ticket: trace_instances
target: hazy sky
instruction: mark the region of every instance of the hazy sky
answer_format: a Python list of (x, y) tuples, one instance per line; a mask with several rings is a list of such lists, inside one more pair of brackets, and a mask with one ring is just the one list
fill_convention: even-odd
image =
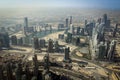
[(88, 8), (111, 8), (120, 9), (120, 0), (0, 0), (0, 8), (4, 8), (17, 7), (73, 7)]

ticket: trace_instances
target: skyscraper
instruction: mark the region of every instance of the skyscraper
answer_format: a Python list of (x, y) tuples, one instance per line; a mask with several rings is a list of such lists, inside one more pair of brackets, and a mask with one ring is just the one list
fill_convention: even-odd
[(11, 44), (13, 45), (17, 45), (17, 37), (15, 36), (11, 36)]
[(44, 68), (46, 71), (47, 73), (49, 70), (50, 65), (49, 60), (49, 54), (47, 53), (44, 57)]
[(59, 52), (59, 45), (58, 41), (55, 41), (54, 45), (55, 49), (55, 52)]
[(70, 16), (70, 24), (72, 24), (72, 16)]
[(28, 28), (28, 18), (26, 16), (24, 19), (24, 27)]
[(45, 42), (46, 44), (45, 39), (41, 39), (40, 38), (39, 43), (40, 48), (44, 48), (45, 46)]
[(38, 38), (36, 36), (34, 39), (34, 43), (33, 46), (34, 44), (34, 49), (39, 49), (39, 45)]
[(68, 18), (66, 18), (66, 26), (68, 29)]
[(116, 25), (113, 32), (113, 37), (116, 37), (116, 35), (118, 28), (118, 24), (116, 24)]
[(25, 17), (24, 20), (23, 33), (23, 35), (26, 35), (26, 33), (28, 30), (28, 19), (29, 18)]
[(9, 42), (9, 36), (7, 32), (3, 33), (0, 33), (0, 46), (2, 47), (9, 48), (10, 47)]
[(109, 48), (108, 52), (107, 57), (109, 60), (109, 61), (114, 60), (115, 50), (116, 46), (116, 42), (117, 41), (113, 40), (110, 45)]
[(108, 28), (109, 27), (110, 27), (111, 20), (108, 19), (107, 14), (104, 14), (103, 16), (103, 20), (101, 21), (106, 25), (104, 26)]
[(65, 61), (68, 61), (69, 63), (70, 59), (69, 54), (70, 50), (69, 46), (67, 49), (66, 47), (64, 51), (65, 55), (64, 57)]
[(0, 66), (0, 79), (3, 80), (4, 80), (4, 76), (3, 72), (4, 72), (2, 64)]
[[(15, 70), (15, 76), (16, 80), (21, 80), (22, 76), (22, 64), (18, 63), (17, 66), (17, 68)], [(12, 80), (13, 80), (13, 79), (12, 78)]]
[(99, 48), (98, 60), (99, 58), (101, 60), (105, 58), (107, 47), (106, 48), (107, 44), (106, 46), (102, 41), (99, 45), (98, 49)]
[(37, 77), (38, 75), (38, 66), (39, 68), (38, 64), (37, 55), (35, 54), (33, 58), (34, 68), (34, 70), (33, 75)]
[(97, 21), (100, 25), (101, 23), (101, 19), (100, 17)]
[(87, 20), (85, 20), (85, 28), (87, 24)]
[(107, 20), (107, 14), (104, 14), (103, 17), (103, 21), (106, 26)]
[(75, 28), (74, 27), (71, 23), (70, 28), (70, 33), (74, 34), (74, 33)]
[(48, 52), (51, 53), (53, 52), (53, 46), (54, 48), (53, 41), (52, 39), (49, 39), (48, 44)]
[(7, 80), (13, 80), (13, 76), (12, 67), (10, 62), (9, 61), (6, 65), (7, 76)]

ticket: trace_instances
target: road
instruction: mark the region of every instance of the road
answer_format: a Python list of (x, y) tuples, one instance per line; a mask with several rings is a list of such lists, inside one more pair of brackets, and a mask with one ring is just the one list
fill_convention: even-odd
[[(108, 73), (108, 70), (94, 62), (83, 58), (77, 58), (73, 56), (71, 57), (73, 60), (77, 60), (77, 61), (85, 61), (85, 62), (88, 62), (88, 64), (89, 64), (95, 67), (97, 67), (98, 70), (96, 70), (96, 72), (93, 72), (94, 74), (93, 75), (96, 73), (96, 79), (100, 79), (98, 78), (98, 75), (102, 75), (106, 77), (108, 76), (107, 73)], [(58, 40), (59, 41), (59, 44), (65, 45), (65, 46), (70, 47), (70, 50), (71, 52), (77, 48), (78, 47), (71, 44), (66, 43), (63, 41), (62, 40), (58, 39), (58, 34), (63, 34), (64, 32), (63, 31), (58, 33), (50, 34), (48, 36), (45, 37), (46, 40), (48, 40), (49, 38), (52, 38), (53, 40)], [(97, 74), (99, 74), (97, 75)], [(70, 54), (71, 54), (71, 53)]]
[[(51, 72), (59, 73), (60, 74), (64, 74), (65, 75), (73, 78), (74, 76), (74, 79), (78, 80), (82, 79), (80, 80), (89, 80), (89, 77), (82, 73), (75, 72), (70, 70), (64, 69), (62, 68), (52, 67), (49, 69), (53, 71)], [(84, 75), (84, 76), (83, 77), (83, 75)]]
[[(73, 56), (71, 57), (72, 60), (76, 60), (76, 61), (85, 61), (85, 62), (88, 62), (88, 64), (89, 64), (93, 66), (98, 68), (98, 70), (96, 70), (96, 72), (93, 72), (95, 76), (96, 75), (96, 78), (98, 80), (99, 77), (98, 75), (103, 75), (107, 77), (108, 70), (105, 69), (105, 68), (102, 67), (103, 67), (97, 64), (98, 64), (91, 61), (83, 58), (77, 58)], [(59, 41), (59, 44), (65, 45), (65, 46), (70, 47), (70, 50), (71, 52), (77, 48), (78, 47), (71, 44), (68, 44), (64, 42), (63, 41), (58, 39), (58, 34), (62, 34), (62, 33), (65, 33), (63, 31), (61, 32), (50, 34), (44, 37), (44, 39), (46, 39), (47, 40), (50, 39), (50, 38), (54, 40), (58, 40)], [(21, 54), (25, 54), (25, 57), (24, 56), (23, 63), (29, 56), (33, 56), (34, 55), (34, 50), (32, 48), (31, 49), (28, 49), (26, 48), (26, 52), (23, 51)], [(21, 48), (21, 47), (18, 47), (18, 48)], [(97, 74), (99, 74), (97, 75)], [(42, 54), (41, 54), (42, 55)], [(95, 74), (96, 73), (96, 74)]]

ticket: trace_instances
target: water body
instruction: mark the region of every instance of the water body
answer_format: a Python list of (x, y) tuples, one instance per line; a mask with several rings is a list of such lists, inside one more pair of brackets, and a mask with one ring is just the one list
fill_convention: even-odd
[(50, 30), (45, 31), (37, 32), (30, 35), (28, 36), (31, 38), (35, 37), (42, 38), (48, 35), (59, 31), (55, 29), (54, 28), (51, 32)]

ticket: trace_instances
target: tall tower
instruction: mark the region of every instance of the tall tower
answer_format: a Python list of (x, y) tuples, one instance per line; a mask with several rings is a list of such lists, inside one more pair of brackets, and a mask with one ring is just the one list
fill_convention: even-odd
[(70, 61), (69, 52), (70, 52), (70, 48), (68, 47), (69, 48), (65, 48), (64, 53), (65, 53), (64, 60), (68, 62)]
[(55, 52), (59, 52), (59, 45), (58, 41), (55, 41), (54, 48), (55, 46)]
[(102, 42), (101, 42), (98, 48), (99, 50), (98, 58), (99, 60), (103, 60), (104, 59), (106, 54), (105, 54), (107, 49), (106, 45)]
[(28, 28), (28, 18), (26, 16), (24, 19), (24, 27)]
[(35, 54), (33, 58), (34, 67), (34, 71), (33, 75), (37, 77), (38, 75), (38, 66), (39, 68), (38, 64), (37, 55)]
[(113, 37), (116, 37), (116, 35), (118, 28), (118, 24), (116, 24), (116, 28), (115, 26), (113, 33)]
[(9, 34), (7, 32), (3, 34), (4, 36), (4, 40), (5, 44), (4, 42), (4, 47), (9, 48), (10, 47), (10, 43), (9, 45), (10, 41)]
[(34, 44), (33, 42), (34, 49), (39, 49), (39, 41), (37, 37), (34, 38)]
[(12, 45), (17, 45), (17, 37), (15, 36), (11, 36), (11, 41)]
[(114, 60), (115, 50), (116, 46), (116, 42), (117, 41), (113, 40), (110, 45), (109, 48), (108, 52), (107, 57), (109, 60), (110, 61)]
[(70, 24), (72, 24), (72, 16), (70, 16)]
[(51, 75), (50, 71), (49, 73), (50, 64), (49, 57), (49, 53), (47, 53), (44, 57), (44, 70), (42, 74), (42, 79), (45, 80), (52, 80)]
[(107, 21), (107, 14), (104, 14), (103, 17), (103, 21), (106, 25)]
[(0, 65), (0, 78), (1, 80), (5, 80), (4, 78), (4, 74), (3, 71), (4, 73), (3, 67), (4, 66)]
[(49, 53), (53, 53), (54, 52), (53, 47), (54, 47), (53, 42), (53, 40), (51, 39), (49, 39), (48, 44), (48, 51)]
[(88, 22), (89, 21), (85, 20), (85, 28), (86, 26)]
[(74, 34), (75, 27), (74, 29), (74, 27), (71, 23), (70, 29), (70, 33)]
[(44, 57), (44, 70), (45, 68), (46, 72), (49, 72), (49, 65), (50, 67), (49, 58), (49, 53), (47, 53)]
[[(15, 76), (16, 80), (21, 80), (22, 76), (22, 72), (23, 74), (22, 69), (22, 64), (18, 63), (17, 66), (16, 70), (15, 71)], [(12, 78), (12, 80), (13, 80), (13, 79)]]
[(68, 18), (66, 18), (66, 26), (68, 29)]
[(28, 19), (29, 18), (25, 17), (24, 20), (23, 33), (23, 35), (26, 35), (26, 33), (28, 30)]
[(108, 28), (109, 26), (110, 28), (111, 20), (108, 19), (107, 14), (104, 14), (103, 17), (103, 21), (102, 22), (106, 25), (104, 26)]

